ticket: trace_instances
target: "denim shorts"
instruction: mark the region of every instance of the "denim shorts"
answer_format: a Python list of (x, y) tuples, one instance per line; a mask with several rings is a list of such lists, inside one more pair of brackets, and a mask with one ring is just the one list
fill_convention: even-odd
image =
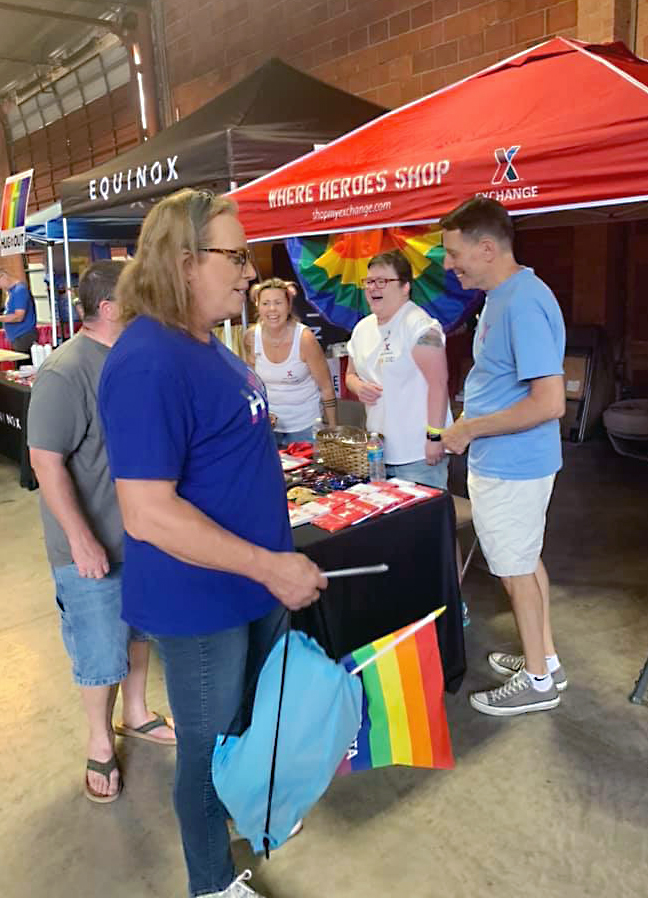
[(79, 575), (75, 563), (53, 569), (56, 591), (56, 599), (60, 614), (63, 640), (72, 663), (73, 681), (79, 685), (89, 687), (113, 685), (126, 677), (129, 671), (128, 648), (131, 639), (142, 641), (148, 639), (145, 635), (131, 628), (121, 617), (121, 564), (113, 564), (108, 575), (100, 579), (84, 578)]
[(424, 459), (414, 462), (398, 465), (386, 465), (386, 469), (388, 477), (395, 477), (416, 482), (424, 485), (441, 489), (447, 489), (448, 471), (448, 458), (444, 458), (438, 465), (428, 465)]

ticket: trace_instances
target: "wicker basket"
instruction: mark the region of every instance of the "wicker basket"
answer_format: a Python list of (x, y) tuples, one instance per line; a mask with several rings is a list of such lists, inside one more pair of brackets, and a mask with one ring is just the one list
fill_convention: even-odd
[(320, 456), (324, 465), (334, 470), (355, 475), (361, 478), (368, 476), (367, 442), (368, 436), (367, 432), (363, 429), (351, 426), (338, 425), (324, 427), (316, 433)]

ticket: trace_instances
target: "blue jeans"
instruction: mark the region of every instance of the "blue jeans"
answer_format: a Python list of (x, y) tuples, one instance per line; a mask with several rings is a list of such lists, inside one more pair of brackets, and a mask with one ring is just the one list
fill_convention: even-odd
[(274, 431), (274, 435), (277, 446), (280, 449), (286, 448), (291, 442), (313, 442), (313, 431), (312, 427), (298, 431), (290, 432), (284, 432)]
[[(227, 824), (227, 813), (213, 787), (211, 776), (211, 762), (216, 736), (226, 731), (240, 710), (246, 687), (258, 675), (264, 659), (285, 627), (285, 623), (278, 628), (285, 609), (279, 607), (264, 618), (242, 626), (201, 636), (189, 637), (156, 636), (165, 672), (168, 696), (175, 724), (177, 747), (174, 798), (189, 876), (190, 895), (197, 896), (225, 890), (235, 877)], [(232, 731), (239, 734), (247, 725), (250, 710), (246, 706)]]
[(447, 489), (448, 469), (448, 459), (447, 457), (438, 464), (434, 466), (428, 465), (424, 459), (410, 463), (398, 465), (386, 465), (386, 470), (388, 477), (398, 477), (402, 479), (413, 481), (424, 485), (441, 489)]
[(145, 635), (131, 628), (122, 619), (121, 580), (122, 564), (112, 564), (109, 574), (100, 579), (80, 577), (75, 563), (53, 568), (53, 575), (56, 587), (56, 599), (60, 614), (63, 641), (72, 663), (73, 681), (83, 687), (94, 687), (117, 684), (129, 673), (128, 650), (130, 639), (147, 640)]

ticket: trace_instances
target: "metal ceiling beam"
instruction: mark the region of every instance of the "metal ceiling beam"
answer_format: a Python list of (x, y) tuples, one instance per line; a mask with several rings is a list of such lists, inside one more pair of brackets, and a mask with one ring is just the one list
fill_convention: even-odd
[(56, 68), (58, 64), (49, 61), (15, 57), (3, 55), (0, 55), (0, 62), (9, 62), (11, 63), (28, 65), (34, 67), (44, 66), (42, 67)]
[(5, 10), (10, 12), (22, 14), (74, 22), (93, 27), (99, 27), (118, 34), (121, 33), (121, 27), (119, 23), (103, 19), (93, 18), (72, 13), (56, 12), (50, 9), (28, 6), (19, 5), (15, 3), (0, 2), (0, 10)]
[(142, 10), (147, 6), (148, 0), (78, 0), (78, 2), (95, 6), (101, 6), (104, 12), (109, 7), (115, 7), (128, 8), (136, 10)]

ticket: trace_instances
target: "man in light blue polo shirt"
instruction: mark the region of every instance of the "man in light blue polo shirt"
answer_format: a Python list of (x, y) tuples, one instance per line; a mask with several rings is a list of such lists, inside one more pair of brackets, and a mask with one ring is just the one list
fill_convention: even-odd
[(38, 342), (36, 315), (34, 301), (26, 284), (11, 275), (4, 269), (0, 269), (0, 289), (7, 291), (7, 300), (4, 312), (0, 317), (0, 321), (3, 325), (8, 339), (11, 344), (13, 350), (29, 354), (31, 345)]
[(480, 288), (488, 293), (473, 342), (474, 365), (465, 382), (464, 414), (443, 436), (444, 445), (451, 452), (462, 453), (470, 444), (468, 485), (475, 529), (491, 572), (501, 578), (510, 599), (523, 650), (521, 656), (492, 651), (487, 658), (492, 669), (508, 678), (502, 687), (471, 695), (471, 705), (480, 712), (497, 716), (508, 716), (556, 707), (568, 682), (555, 650), (549, 616), (549, 581), (541, 559), (546, 517), (556, 472), (562, 467), (559, 421), (565, 409), (563, 374), (565, 330), (561, 311), (551, 290), (529, 269), (518, 264), (513, 254), (513, 225), (503, 205), (482, 197), (469, 200), (440, 220), (446, 252), (445, 266), (454, 270), (464, 288)]

